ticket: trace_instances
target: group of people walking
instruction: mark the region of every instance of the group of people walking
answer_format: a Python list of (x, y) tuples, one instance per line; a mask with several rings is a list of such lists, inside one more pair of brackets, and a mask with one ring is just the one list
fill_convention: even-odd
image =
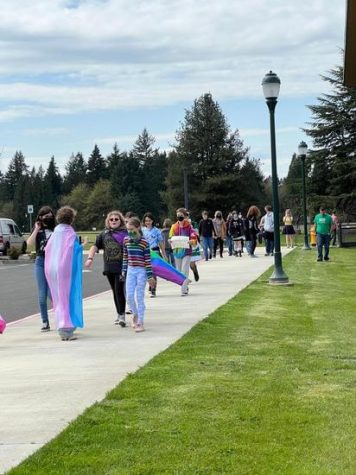
[[(200, 279), (197, 264), (201, 257), (201, 246), (203, 251), (203, 257), (207, 262), (218, 255), (223, 259), (225, 242), (229, 256), (241, 257), (245, 249), (248, 256), (255, 258), (256, 241), (265, 239), (265, 256), (274, 255), (274, 216), (270, 205), (264, 206), (265, 213), (262, 217), (259, 208), (254, 205), (249, 207), (245, 217), (241, 211), (232, 210), (224, 221), (222, 211), (216, 211), (212, 219), (205, 209), (198, 224), (192, 221), (186, 208), (177, 208), (175, 223), (168, 219), (164, 220), (162, 229), (156, 226), (155, 217), (148, 211), (141, 220), (131, 211), (124, 216), (120, 210), (109, 211), (105, 220), (105, 229), (97, 235), (95, 242), (90, 248), (84, 264), (86, 269), (90, 269), (97, 253), (103, 252), (103, 272), (111, 288), (116, 311), (115, 324), (126, 328), (126, 315), (132, 313), (132, 326), (137, 334), (144, 331), (145, 299), (145, 289), (148, 281), (150, 297), (157, 297), (157, 275), (179, 284), (182, 297), (189, 295), (189, 269), (193, 272), (195, 282)], [(41, 332), (50, 331), (47, 302), (51, 298), (56, 318), (56, 325), (62, 340), (74, 340), (74, 329), (83, 326), (82, 299), (82, 261), (83, 247), (79, 242), (73, 228), (76, 211), (67, 206), (63, 207), (56, 213), (47, 205), (40, 209), (27, 244), (36, 248), (35, 271), (42, 325)], [(332, 225), (322, 209), (315, 222), (318, 227), (318, 260), (328, 260), (328, 235)], [(295, 232), (291, 210), (287, 209), (283, 218), (286, 247), (293, 248)], [(324, 258), (321, 248), (325, 247)]]

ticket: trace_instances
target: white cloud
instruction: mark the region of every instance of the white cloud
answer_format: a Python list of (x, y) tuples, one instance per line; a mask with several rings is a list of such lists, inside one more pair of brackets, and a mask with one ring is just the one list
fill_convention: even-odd
[(68, 128), (62, 127), (49, 127), (47, 128), (36, 128), (24, 129), (23, 133), (24, 135), (33, 136), (54, 136), (68, 134), (69, 132)]
[(343, 46), (343, 33), (345, 10), (344, 2), (331, 2), (327, 0), (301, 0), (297, 3), (283, 0), (242, 0), (238, 2), (230, 0), (106, 0), (33, 0), (14, 0), (3, 3), (0, 30), (0, 100), (3, 104), (0, 121), (12, 120), (32, 114), (43, 115), (176, 104), (182, 101), (190, 101), (209, 90), (218, 100), (236, 98), (261, 96), (261, 77), (271, 68), (280, 75), (282, 82), (281, 94), (289, 97), (321, 93), (325, 87), (317, 76), (341, 61), (337, 48)]

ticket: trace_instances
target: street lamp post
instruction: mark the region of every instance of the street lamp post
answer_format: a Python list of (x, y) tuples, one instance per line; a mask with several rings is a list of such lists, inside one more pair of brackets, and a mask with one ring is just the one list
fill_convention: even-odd
[(279, 205), (278, 188), (278, 182), (276, 156), (275, 123), (274, 113), (281, 84), (279, 77), (271, 71), (266, 74), (262, 81), (262, 85), (263, 91), (270, 114), (270, 132), (271, 148), (272, 182), (273, 207), (274, 219), (274, 270), (272, 275), (269, 279), (270, 284), (275, 284), (280, 285), (289, 284), (289, 280), (282, 267), (282, 257), (280, 247)]
[(305, 163), (308, 147), (306, 143), (303, 140), (298, 147), (298, 154), (301, 160), (302, 180), (303, 207), (303, 212), (304, 234), (304, 243), (303, 250), (310, 250), (309, 242), (308, 237), (307, 218), (306, 195), (306, 190), (305, 167)]

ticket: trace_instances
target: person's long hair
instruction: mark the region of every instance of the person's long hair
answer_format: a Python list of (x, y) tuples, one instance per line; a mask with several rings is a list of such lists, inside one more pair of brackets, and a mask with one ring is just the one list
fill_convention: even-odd
[(248, 210), (246, 217), (249, 218), (253, 217), (254, 216), (257, 220), (260, 216), (260, 211), (258, 207), (254, 205), (252, 205)]

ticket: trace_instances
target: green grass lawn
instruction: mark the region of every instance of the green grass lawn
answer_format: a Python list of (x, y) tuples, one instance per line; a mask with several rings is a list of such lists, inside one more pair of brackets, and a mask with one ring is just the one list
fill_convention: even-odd
[(355, 297), (356, 249), (332, 249), (330, 262), (316, 263), (314, 251), (303, 251), (299, 248), (284, 259), (284, 268), (295, 285), (291, 287), (272, 287), (266, 283), (271, 270), (195, 327), (179, 341), (111, 391), (105, 400), (90, 408), (55, 439), (15, 469), (9, 474), (318, 474), (356, 474), (356, 436), (355, 355), (356, 339), (355, 330), (356, 308)]

